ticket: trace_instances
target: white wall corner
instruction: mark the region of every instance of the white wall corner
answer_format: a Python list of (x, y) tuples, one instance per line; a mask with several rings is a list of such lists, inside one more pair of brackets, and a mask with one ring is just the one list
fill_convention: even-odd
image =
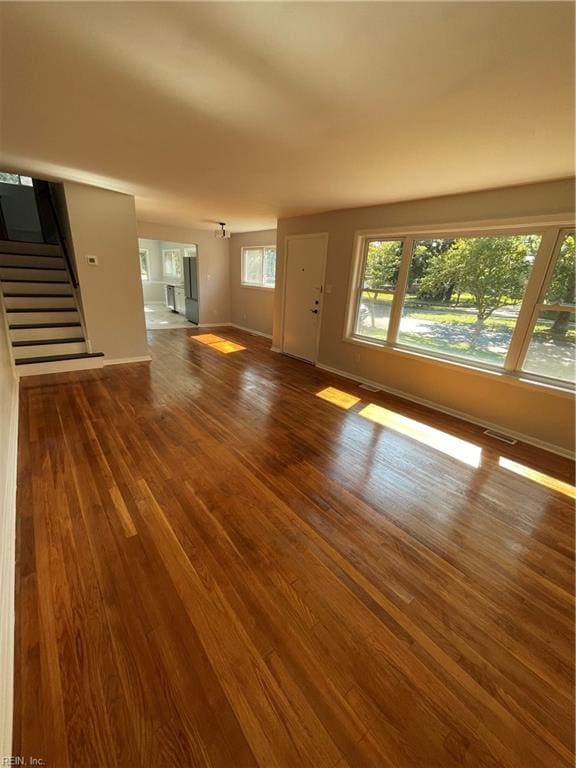
[(15, 383), (14, 399), (12, 403), (7, 451), (6, 481), (2, 493), (0, 555), (0, 729), (0, 759), (10, 756), (12, 752), (14, 670), (15, 592), (15, 565), (17, 461), (18, 433), (18, 387)]

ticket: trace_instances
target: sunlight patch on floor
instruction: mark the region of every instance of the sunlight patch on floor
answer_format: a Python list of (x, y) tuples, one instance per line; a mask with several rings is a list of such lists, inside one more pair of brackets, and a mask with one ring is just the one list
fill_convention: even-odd
[(197, 341), (219, 351), (224, 354), (227, 354), (244, 350), (247, 348), (236, 343), (227, 340), (222, 337), (212, 334), (202, 334), (189, 337), (194, 341)]
[(197, 341), (201, 343), (209, 345), (223, 341), (225, 340), (221, 337), (213, 334), (200, 334), (198, 335), (194, 335), (190, 337), (192, 340)]
[(351, 408), (361, 400), (361, 399), (350, 394), (333, 387), (328, 387), (315, 394), (316, 396), (333, 404), (339, 407), (347, 410)]
[(246, 347), (230, 341), (222, 340), (221, 342), (215, 343), (210, 345), (211, 348), (216, 349), (222, 353), (227, 354), (247, 349)]
[(500, 467), (530, 480), (552, 490), (557, 491), (573, 499), (576, 499), (576, 488), (568, 483), (562, 481), (531, 468), (503, 457), (500, 457), (498, 462)]
[(358, 412), (365, 418), (400, 433), (421, 443), (446, 454), (473, 467), (479, 467), (481, 459), (481, 447), (445, 432), (404, 416), (378, 405), (370, 404)]

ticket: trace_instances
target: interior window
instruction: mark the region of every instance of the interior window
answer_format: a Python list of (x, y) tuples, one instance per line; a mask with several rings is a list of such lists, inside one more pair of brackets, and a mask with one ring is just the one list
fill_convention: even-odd
[(267, 288), (275, 288), (276, 264), (276, 250), (275, 246), (265, 246), (263, 247), (250, 247), (242, 248), (241, 261), (241, 282), (243, 285)]
[(162, 251), (163, 261), (163, 273), (165, 277), (170, 277), (176, 279), (182, 279), (182, 257), (180, 249), (166, 249)]
[(4, 172), (0, 172), (0, 182), (3, 183), (28, 186), (33, 186), (33, 181), (31, 177), (22, 175)]
[(141, 249), (139, 252), (140, 259), (141, 279), (147, 281), (150, 279), (149, 268), (148, 253), (148, 249)]

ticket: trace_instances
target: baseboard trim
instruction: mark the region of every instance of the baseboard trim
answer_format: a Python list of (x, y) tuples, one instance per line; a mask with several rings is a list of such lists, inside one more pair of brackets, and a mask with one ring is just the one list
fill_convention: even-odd
[(145, 362), (149, 362), (153, 359), (150, 355), (141, 356), (124, 358), (105, 358), (103, 365), (106, 367), (112, 365), (128, 364), (135, 363)]
[(18, 384), (16, 379), (14, 398), (11, 411), (9, 428), (7, 480), (2, 497), (4, 514), (3, 514), (0, 544), (0, 615), (3, 619), (0, 623), (0, 714), (0, 758), (12, 755), (14, 668), (15, 594), (15, 565), (17, 464), (19, 399)]
[(258, 331), (256, 330), (233, 323), (228, 324), (232, 327), (254, 335), (263, 337), (272, 340), (272, 335)]
[(573, 460), (576, 454), (566, 449), (546, 442), (525, 434), (511, 430), (499, 424), (480, 420), (471, 415), (436, 403), (385, 385), (380, 382), (367, 379), (348, 372), (325, 365), (321, 363), (316, 363), (317, 368), (353, 381), (375, 387), (387, 393), (434, 410), (460, 419), (484, 428), (493, 430), (503, 433), (520, 441), (541, 449)]
[(219, 322), (215, 322), (213, 323), (200, 323), (195, 325), (195, 327), (200, 328), (225, 327), (230, 327), (232, 324), (228, 322), (227, 323)]
[(271, 346), (270, 350), (275, 353), (280, 353), (282, 352), (281, 348), (273, 345), (274, 346)]

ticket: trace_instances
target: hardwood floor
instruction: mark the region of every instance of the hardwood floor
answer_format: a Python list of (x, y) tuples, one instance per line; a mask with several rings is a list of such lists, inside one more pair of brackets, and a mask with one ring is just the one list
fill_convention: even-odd
[(150, 332), (153, 362), (22, 381), (19, 451), (17, 633), (14, 753), (43, 758), (49, 768), (190, 766), (232, 768), (436, 768), (467, 767), (548, 768), (573, 765), (573, 652), (574, 512), (568, 486), (572, 471), (570, 462), (526, 446), (509, 447), (483, 435), (481, 429), (386, 395), (371, 393), (303, 363), (270, 352), (268, 341), (230, 329), (214, 331), (233, 345), (203, 343), (181, 329)]

